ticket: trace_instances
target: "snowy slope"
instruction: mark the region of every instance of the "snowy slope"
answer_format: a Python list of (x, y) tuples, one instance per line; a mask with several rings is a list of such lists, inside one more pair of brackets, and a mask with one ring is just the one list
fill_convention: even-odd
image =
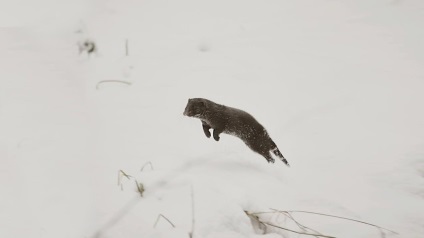
[[(255, 229), (245, 211), (268, 212), (270, 208), (285, 210), (305, 210), (337, 215), (372, 223), (396, 231), (399, 235), (386, 232), (385, 237), (420, 238), (424, 232), (424, 113), (422, 109), (424, 81), (424, 51), (423, 40), (424, 4), (420, 1), (243, 1), (239, 0), (221, 1), (159, 1), (111, 0), (68, 3), (64, 5), (47, 1), (42, 4), (58, 10), (55, 14), (19, 13), (19, 20), (0, 30), (1, 69), (0, 110), (0, 156), (1, 162), (0, 237), (188, 237), (194, 223), (194, 237), (303, 237), (295, 233), (270, 228), (265, 236)], [(223, 134), (219, 143), (205, 137), (198, 121), (181, 115), (189, 97), (204, 97), (223, 104), (243, 109), (255, 116), (266, 128), (292, 166), (288, 168), (280, 162), (269, 164), (234, 137)], [(294, 214), (298, 221), (325, 234), (340, 237), (384, 237), (379, 229), (347, 221), (308, 214)], [(78, 55), (77, 41), (91, 38), (98, 44), (98, 56)], [(281, 215), (263, 215), (280, 225), (292, 229), (297, 227)], [(146, 187), (142, 198), (137, 191), (135, 180)], [(135, 178), (118, 177), (120, 169)], [(97, 84), (103, 80), (124, 81), (128, 84), (113, 82)], [(159, 213), (170, 220), (175, 228), (164, 219), (157, 220)], [(127, 40), (129, 56), (124, 55)]]

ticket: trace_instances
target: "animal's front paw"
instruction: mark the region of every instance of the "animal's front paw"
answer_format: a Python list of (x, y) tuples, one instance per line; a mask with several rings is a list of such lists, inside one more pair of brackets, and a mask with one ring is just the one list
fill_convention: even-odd
[(221, 140), (220, 139), (220, 137), (219, 136), (222, 131), (220, 130), (214, 129), (213, 134), (214, 139), (217, 141)]
[(271, 158), (272, 159), (267, 159), (268, 163), (275, 163), (275, 159)]
[(210, 138), (211, 137), (211, 133), (208, 131), (206, 131), (205, 134), (207, 138)]

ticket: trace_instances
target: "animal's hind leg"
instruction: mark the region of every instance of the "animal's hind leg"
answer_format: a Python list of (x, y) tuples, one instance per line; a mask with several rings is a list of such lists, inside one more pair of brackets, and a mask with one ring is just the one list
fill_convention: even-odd
[(266, 159), (268, 163), (274, 163), (275, 161), (274, 157), (273, 159), (269, 151), (262, 151), (257, 153), (261, 154), (265, 159)]
[(290, 167), (290, 166), (288, 162), (282, 154), (277, 147), (273, 149), (272, 152), (282, 160), (286, 165)]
[(261, 155), (266, 159), (268, 163), (274, 163), (275, 161), (274, 157), (273, 159), (270, 153), (270, 150), (265, 149), (260, 145), (257, 144), (259, 143), (254, 143), (246, 142), (246, 145), (253, 151)]

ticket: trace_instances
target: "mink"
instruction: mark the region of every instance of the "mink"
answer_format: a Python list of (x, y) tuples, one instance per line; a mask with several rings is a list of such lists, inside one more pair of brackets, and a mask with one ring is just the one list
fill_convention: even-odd
[[(270, 152), (274, 154), (283, 162), (288, 166), (291, 166), (289, 164), (269, 135), (265, 128), (252, 116), (248, 113), (242, 110), (222, 105), (203, 98), (192, 98), (194, 99), (189, 99), (183, 115), (190, 117), (197, 118), (201, 120), (203, 130), (205, 135), (209, 138), (212, 136), (216, 141), (220, 141), (220, 134), (223, 133), (235, 136), (239, 138), (253, 151), (261, 155), (270, 163), (274, 163), (275, 161)], [(210, 129), (214, 129), (211, 135)]]

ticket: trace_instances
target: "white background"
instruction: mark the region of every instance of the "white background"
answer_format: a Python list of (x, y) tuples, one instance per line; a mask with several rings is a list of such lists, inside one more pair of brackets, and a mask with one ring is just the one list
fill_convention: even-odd
[[(305, 210), (337, 215), (372, 223), (396, 231), (400, 234), (382, 233), (376, 228), (347, 221), (304, 214), (294, 214), (298, 221), (325, 234), (340, 237), (395, 237), (418, 238), (424, 235), (424, 66), (424, 3), (420, 1), (346, 0), (340, 1), (310, 0), (288, 1), (221, 0), (139, 1), (46, 1), (2, 1), (0, 10), (0, 237), (188, 237), (195, 219), (194, 237), (303, 237), (296, 234), (275, 229), (264, 235), (254, 228), (243, 210), (252, 212), (267, 211), (271, 208), (286, 210)], [(204, 136), (199, 121), (182, 115), (187, 98), (202, 97), (250, 112), (266, 128), (292, 167), (288, 168), (279, 161), (270, 165), (259, 155), (251, 151), (237, 138), (223, 134), (219, 143)], [(92, 39), (98, 46), (97, 55), (78, 54), (77, 42)], [(135, 177), (146, 189), (142, 199), (137, 192), (134, 180), (123, 179), (118, 187), (119, 169)], [(297, 228), (281, 215), (262, 217), (292, 230)], [(162, 219), (154, 226), (158, 214), (166, 216), (176, 227)], [(98, 83), (103, 80), (120, 80), (130, 83)], [(140, 171), (141, 167), (149, 162), (154, 166)], [(129, 56), (125, 55), (125, 43), (128, 39)]]

